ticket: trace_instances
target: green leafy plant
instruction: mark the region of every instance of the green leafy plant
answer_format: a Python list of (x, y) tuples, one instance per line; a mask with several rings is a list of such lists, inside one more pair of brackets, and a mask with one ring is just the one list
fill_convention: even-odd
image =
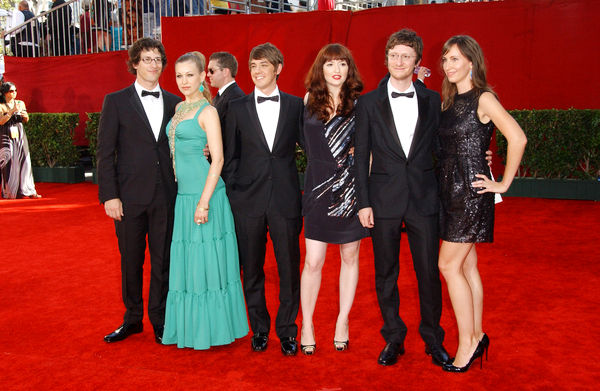
[[(600, 110), (579, 110), (575, 109), (561, 110), (552, 109), (550, 110), (513, 110), (509, 112), (524, 130), (528, 140), (527, 147), (517, 174), (518, 177), (596, 179), (600, 176)], [(499, 154), (506, 163), (507, 141), (498, 130), (496, 139)]]
[(296, 163), (297, 171), (300, 173), (304, 173), (306, 169), (307, 164), (307, 160), (306, 156), (304, 152), (300, 146), (296, 146), (295, 157), (296, 155)]
[(89, 153), (92, 159), (93, 167), (96, 167), (96, 159), (97, 137), (97, 133), (99, 122), (100, 116), (100, 112), (94, 112), (90, 113), (86, 113), (88, 117), (86, 123), (85, 136), (88, 142)]
[(33, 166), (42, 167), (68, 167), (76, 165), (79, 159), (77, 149), (73, 142), (74, 131), (79, 121), (79, 113), (29, 113), (30, 119), (28, 123), (24, 124), (27, 137)]

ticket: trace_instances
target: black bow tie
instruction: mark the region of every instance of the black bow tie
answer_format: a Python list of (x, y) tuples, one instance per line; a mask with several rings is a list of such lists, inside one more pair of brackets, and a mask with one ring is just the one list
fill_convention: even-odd
[(142, 97), (144, 97), (148, 95), (150, 95), (156, 98), (159, 98), (160, 96), (160, 92), (158, 91), (153, 91), (155, 92), (144, 90), (143, 90), (141, 94)]
[(414, 91), (413, 91), (406, 93), (402, 93), (392, 92), (391, 94), (392, 98), (402, 97), (413, 98), (414, 94)]
[(275, 102), (279, 102), (279, 95), (275, 95), (277, 96), (265, 97), (261, 96), (257, 96), (257, 103), (259, 103), (259, 104), (269, 100)]

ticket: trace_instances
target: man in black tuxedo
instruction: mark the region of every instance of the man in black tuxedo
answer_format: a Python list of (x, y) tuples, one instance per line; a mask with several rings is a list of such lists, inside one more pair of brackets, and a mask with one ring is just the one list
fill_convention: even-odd
[(148, 308), (148, 314), (154, 329), (156, 343), (162, 343), (166, 299), (168, 290), (169, 252), (173, 221), (173, 210), (176, 194), (176, 187), (165, 128), (168, 121), (173, 115), (176, 104), (180, 101), (178, 97), (160, 88), (158, 80), (167, 61), (163, 45), (159, 41), (144, 37), (133, 44), (129, 51), (128, 69), (137, 77), (135, 83), (122, 90), (109, 94), (105, 98), (99, 124), (97, 154), (98, 167), (99, 199), (104, 205), (106, 214), (114, 220), (121, 258), (122, 294), (126, 310), (123, 324), (113, 332), (104, 337), (105, 342), (115, 342), (142, 331), (143, 305), (142, 293), (143, 269), (147, 235), (150, 255), (151, 273)]
[(418, 283), (421, 318), (419, 331), (426, 344), (426, 353), (432, 355), (433, 362), (440, 365), (448, 361), (448, 355), (443, 346), (444, 332), (439, 325), (442, 307), (441, 285), (438, 268), (438, 189), (434, 171), (433, 146), (440, 119), (440, 96), (436, 92), (426, 89), (422, 83), (412, 83), (413, 69), (420, 63), (423, 47), (421, 38), (412, 30), (405, 29), (391, 35), (386, 46), (386, 62), (390, 75), (390, 79), (373, 91), (359, 98), (355, 147), (359, 210), (359, 217), (363, 226), (370, 228), (373, 242), (377, 297), (384, 322), (381, 333), (387, 343), (377, 360), (381, 365), (391, 365), (396, 363), (398, 354), (404, 354), (404, 344), (407, 328), (399, 315), (399, 295), (397, 283), (399, 272), (399, 254), (401, 227), (405, 225)]
[(234, 215), (241, 263), (243, 270), (243, 285), (253, 337), (251, 343), (254, 351), (262, 351), (267, 348), (270, 320), (266, 305), (264, 288), (265, 278), (264, 268), (267, 236), (268, 231), (273, 243), (279, 276), (279, 297), (280, 303), (276, 319), (276, 331), (284, 355), (295, 355), (297, 351), (297, 328), (295, 321), (299, 309), (300, 291), (300, 262), (299, 235), (302, 227), (301, 212), (301, 197), (295, 160), (295, 147), (300, 141), (303, 106), (301, 99), (279, 91), (276, 81), (283, 67), (283, 55), (273, 44), (267, 43), (252, 48), (249, 63), (251, 76), (256, 88), (253, 92), (230, 103), (226, 121), (225, 142), (225, 165), (222, 176), (227, 186), (227, 191)]
[(212, 102), (213, 106), (217, 109), (222, 129), (226, 129), (226, 115), (230, 101), (245, 96), (245, 94), (237, 84), (235, 78), (238, 68), (238, 63), (235, 57), (231, 53), (225, 52), (214, 52), (209, 58), (208, 69), (207, 76), (212, 87), (218, 88), (218, 92)]

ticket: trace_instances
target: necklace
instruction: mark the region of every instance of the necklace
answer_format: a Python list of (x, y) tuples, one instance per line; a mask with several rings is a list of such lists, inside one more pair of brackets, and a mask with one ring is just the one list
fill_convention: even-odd
[(203, 98), (199, 100), (194, 102), (189, 102), (189, 103), (185, 101), (183, 102), (182, 103), (178, 111), (178, 112), (187, 113), (200, 107), (206, 100), (207, 99)]
[(173, 168), (175, 176), (175, 180), (177, 181), (176, 169), (175, 162), (175, 131), (178, 124), (183, 121), (186, 114), (190, 112), (199, 108), (208, 102), (204, 97), (199, 100), (194, 102), (189, 102), (183, 101), (179, 106), (171, 121), (170, 127), (168, 131)]

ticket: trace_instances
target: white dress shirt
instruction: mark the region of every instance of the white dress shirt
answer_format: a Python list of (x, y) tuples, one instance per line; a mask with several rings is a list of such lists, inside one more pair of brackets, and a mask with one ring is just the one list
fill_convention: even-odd
[(159, 138), (164, 113), (163, 96), (159, 85), (157, 84), (155, 88), (147, 91), (153, 92), (157, 91), (160, 93), (159, 98), (149, 95), (142, 97), (142, 91), (147, 89), (143, 88), (137, 81), (133, 84), (141, 101), (148, 120), (150, 124), (156, 140)]
[[(388, 95), (394, 119), (395, 126), (405, 155), (408, 157), (414, 134), (418, 118), (418, 102), (414, 85), (411, 83), (409, 88), (404, 91), (399, 91), (392, 86), (391, 81), (388, 81), (387, 87), (388, 91)], [(402, 96), (396, 98), (392, 98), (392, 92), (403, 93), (415, 92), (412, 98)]]
[(279, 117), (280, 110), (281, 96), (278, 102), (270, 101), (266, 101), (259, 104), (257, 101), (258, 96), (268, 97), (279, 96), (279, 91), (277, 85), (274, 91), (269, 95), (265, 95), (256, 88), (254, 91), (255, 101), (258, 117), (266, 140), (270, 150), (272, 151), (274, 141)]
[(219, 87), (218, 94), (219, 96), (223, 95), (224, 91), (231, 85), (235, 83), (235, 80), (233, 80), (228, 83), (224, 85), (220, 88)]

